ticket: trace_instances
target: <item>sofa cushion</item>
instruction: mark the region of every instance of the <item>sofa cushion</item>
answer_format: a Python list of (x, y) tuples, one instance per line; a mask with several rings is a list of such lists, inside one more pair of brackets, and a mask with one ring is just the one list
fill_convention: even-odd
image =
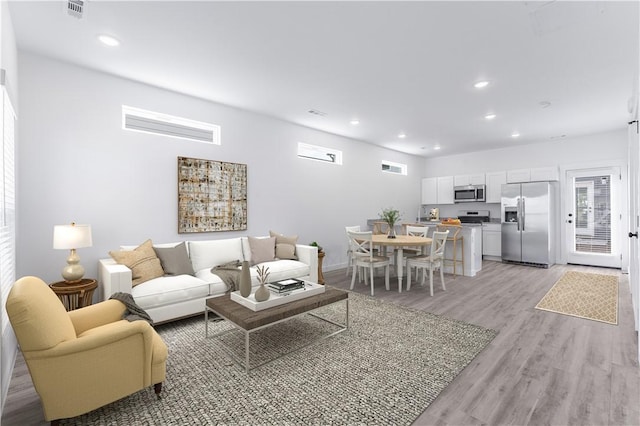
[(272, 237), (262, 238), (248, 237), (249, 244), (251, 251), (251, 255), (250, 264), (255, 265), (261, 263), (275, 260), (275, 248), (276, 238)]
[(275, 257), (279, 259), (287, 259), (298, 260), (295, 252), (298, 236), (294, 236), (288, 237), (270, 230), (270, 236), (276, 238), (276, 242)]
[(152, 241), (148, 240), (133, 250), (117, 251), (110, 251), (109, 254), (115, 261), (126, 266), (132, 270), (132, 285), (133, 287), (152, 279), (163, 276), (164, 274), (161, 264), (152, 246)]
[(136, 302), (141, 308), (145, 309), (168, 305), (189, 300), (205, 297), (209, 294), (209, 283), (191, 275), (177, 275), (175, 276), (164, 276), (147, 281), (139, 285), (132, 289), (132, 294)]
[(161, 263), (163, 270), (166, 275), (181, 275), (185, 274), (190, 275), (194, 275), (194, 271), (188, 255), (185, 242), (183, 242), (173, 247), (160, 247), (154, 246), (154, 250)]
[[(206, 268), (199, 271), (196, 271), (195, 276), (204, 281), (208, 282), (210, 290), (210, 295), (214, 296), (218, 295), (223, 294), (228, 291), (228, 287), (220, 278), (220, 277), (212, 273), (210, 268)], [(259, 285), (257, 278), (257, 273), (255, 268), (250, 268), (251, 282), (253, 287)]]
[(197, 241), (192, 241), (188, 242), (189, 250), (191, 261), (194, 271), (199, 271), (206, 268), (211, 268), (229, 262), (237, 260), (244, 260), (243, 255), (242, 246), (240, 238), (234, 238), (230, 239)]

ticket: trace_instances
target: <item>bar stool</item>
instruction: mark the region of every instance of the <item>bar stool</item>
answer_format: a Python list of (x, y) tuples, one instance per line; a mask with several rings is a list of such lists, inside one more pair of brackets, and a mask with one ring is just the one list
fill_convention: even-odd
[[(449, 262), (453, 265), (453, 274), (457, 276), (457, 265), (461, 263), (462, 271), (462, 275), (464, 275), (464, 242), (463, 237), (461, 233), (462, 226), (457, 224), (440, 224), (436, 226), (438, 231), (442, 231), (449, 230), (449, 236), (446, 240), (452, 242), (453, 253), (451, 258), (443, 258), (444, 263)], [(461, 248), (461, 259), (459, 260), (457, 256), (457, 248), (458, 242)]]

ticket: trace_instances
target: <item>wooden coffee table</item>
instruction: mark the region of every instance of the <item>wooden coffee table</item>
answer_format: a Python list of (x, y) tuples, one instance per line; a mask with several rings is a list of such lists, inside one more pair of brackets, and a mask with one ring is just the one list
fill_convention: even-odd
[[(205, 305), (205, 337), (208, 337), (209, 312), (212, 312), (232, 324), (244, 333), (245, 339), (245, 357), (244, 362), (234, 354), (232, 350), (221, 342), (221, 346), (237, 364), (244, 365), (246, 373), (252, 369), (273, 361), (285, 355), (342, 332), (348, 329), (349, 320), (348, 292), (329, 287), (328, 286), (323, 293), (294, 301), (260, 311), (254, 311), (231, 300), (229, 293), (223, 296), (207, 299)], [(308, 314), (339, 327), (339, 329), (312, 342), (306, 344), (275, 358), (254, 366), (250, 365), (249, 353), (250, 343), (250, 334), (257, 331), (304, 314)], [(312, 313), (317, 309), (341, 301), (345, 301), (345, 323), (341, 324)], [(229, 329), (210, 337), (219, 337), (233, 330)]]

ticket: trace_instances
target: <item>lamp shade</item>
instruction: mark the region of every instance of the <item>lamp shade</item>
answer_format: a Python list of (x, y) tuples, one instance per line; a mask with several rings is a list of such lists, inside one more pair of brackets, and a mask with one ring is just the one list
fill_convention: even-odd
[(92, 242), (91, 225), (78, 225), (73, 223), (70, 225), (58, 225), (54, 226), (53, 245), (53, 249), (74, 249), (88, 247), (92, 247)]

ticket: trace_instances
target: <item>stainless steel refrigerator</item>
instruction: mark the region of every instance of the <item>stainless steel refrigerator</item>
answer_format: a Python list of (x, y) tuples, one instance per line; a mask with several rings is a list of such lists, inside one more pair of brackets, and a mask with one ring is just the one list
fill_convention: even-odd
[(502, 184), (502, 191), (501, 202), (502, 258), (503, 262), (512, 262), (526, 264), (534, 266), (547, 267), (555, 263), (555, 246), (554, 242), (555, 234), (555, 184), (548, 182), (532, 182), (528, 183)]

